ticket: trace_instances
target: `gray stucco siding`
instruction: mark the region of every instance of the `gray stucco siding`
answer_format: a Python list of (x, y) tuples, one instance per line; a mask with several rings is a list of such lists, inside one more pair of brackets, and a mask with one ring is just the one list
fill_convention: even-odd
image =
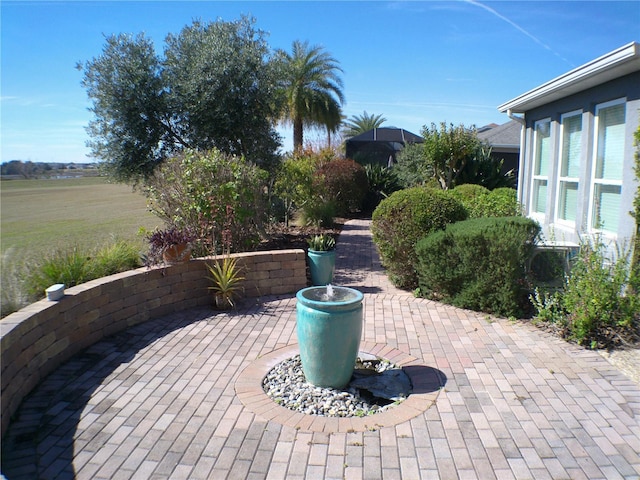
[[(588, 222), (595, 128), (595, 118), (597, 106), (610, 101), (625, 99), (625, 138), (623, 172), (618, 229), (614, 238), (620, 243), (629, 242), (635, 231), (633, 218), (629, 215), (638, 186), (634, 172), (634, 162), (635, 150), (633, 134), (639, 126), (640, 108), (640, 71), (638, 71), (525, 112), (525, 145), (520, 159), (522, 174), (522, 181), (519, 185), (519, 199), (525, 207), (526, 214), (534, 217), (542, 224), (545, 235), (560, 240), (578, 242), (583, 234), (590, 233), (587, 229)], [(560, 124), (563, 113), (582, 111), (582, 130), (581, 159), (578, 198), (577, 219), (574, 225), (558, 222), (555, 215), (558, 179), (558, 164), (560, 144)], [(550, 118), (552, 159), (547, 174), (548, 179), (546, 212), (543, 216), (531, 215), (530, 204), (534, 159), (535, 123)]]

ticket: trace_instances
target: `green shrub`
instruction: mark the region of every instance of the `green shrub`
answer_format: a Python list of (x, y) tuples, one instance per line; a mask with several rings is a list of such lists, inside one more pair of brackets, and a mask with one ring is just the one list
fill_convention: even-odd
[(231, 248), (235, 251), (251, 250), (259, 241), (266, 218), (266, 197), (264, 193), (267, 182), (267, 173), (243, 158), (227, 155), (215, 150), (207, 152), (187, 151), (179, 156), (166, 160), (145, 183), (143, 190), (148, 200), (150, 210), (162, 219), (169, 226), (186, 227), (199, 234), (192, 253), (198, 256), (216, 253), (223, 242), (223, 232), (231, 232)]
[(466, 219), (466, 211), (461, 203), (447, 194), (443, 191), (421, 187), (413, 188), (397, 191), (381, 202), (372, 214), (372, 229), (373, 239), (379, 251), (383, 265), (387, 268), (391, 281), (400, 288), (414, 289), (417, 285), (415, 243), (430, 232), (443, 229), (447, 224)]
[(335, 159), (328, 162), (323, 162), (314, 175), (314, 180), (318, 183), (317, 190), (325, 192), (326, 195), (333, 200), (337, 215), (344, 215), (354, 212), (359, 211), (362, 207), (365, 196), (369, 188), (367, 176), (364, 167), (352, 160), (344, 159)]
[(137, 268), (141, 265), (141, 259), (140, 252), (136, 245), (125, 241), (118, 241), (97, 251), (91, 262), (91, 276), (94, 278), (104, 277), (112, 274)]
[(433, 179), (440, 186), (434, 176), (434, 172), (432, 167), (427, 160), (423, 144), (419, 143), (413, 143), (405, 146), (397, 155), (397, 163), (393, 168), (399, 183), (404, 188), (410, 188), (416, 186), (423, 185), (427, 182)]
[(388, 197), (392, 193), (400, 189), (397, 177), (395, 172), (395, 168), (389, 168), (374, 164), (366, 164), (365, 171), (367, 176), (369, 188), (364, 201), (364, 210), (371, 213), (383, 199)]
[(294, 213), (298, 212), (303, 224), (308, 225), (323, 226), (332, 225), (335, 215), (347, 213), (351, 208), (360, 208), (362, 193), (357, 193), (357, 188), (350, 183), (359, 184), (366, 180), (362, 167), (351, 161), (335, 160), (336, 152), (330, 149), (322, 149), (318, 151), (306, 149), (290, 156), (284, 160), (276, 176), (274, 187), (274, 192), (282, 201), (285, 212), (285, 223), (287, 226)]
[(466, 209), (470, 218), (494, 217), (521, 216), (521, 210), (516, 198), (516, 190), (508, 187), (498, 188), (494, 190), (490, 190), (478, 184), (462, 184), (447, 192), (462, 203)]
[(69, 250), (58, 250), (54, 252), (49, 256), (43, 259), (41, 263), (35, 267), (29, 276), (26, 283), (29, 296), (34, 300), (42, 297), (46, 288), (54, 284), (60, 283), (70, 287), (84, 282), (90, 280), (90, 264), (91, 254), (87, 251), (81, 251), (78, 247), (74, 247)]
[(302, 152), (302, 153), (287, 157), (282, 163), (276, 175), (274, 186), (274, 194), (281, 199), (284, 209), (284, 217), (285, 225), (287, 226), (296, 209), (302, 209), (307, 203), (320, 196), (313, 190), (314, 186), (313, 180), (315, 171), (320, 160), (317, 155), (315, 155), (311, 152)]
[(513, 171), (503, 173), (502, 168), (504, 160), (494, 156), (490, 146), (484, 144), (477, 147), (473, 154), (467, 160), (456, 179), (456, 185), (472, 183), (481, 185), (490, 190), (503, 187), (515, 188), (516, 183), (516, 179)]
[(541, 227), (533, 220), (521, 217), (498, 217), (473, 219), (449, 225), (445, 230), (433, 233), (419, 241), (416, 246), (417, 268), (421, 295), (443, 301), (459, 307), (505, 316), (521, 316), (528, 306), (528, 292), (525, 267)]
[(479, 218), (485, 216), (485, 209), (486, 199), (490, 192), (488, 189), (480, 185), (474, 184), (462, 184), (447, 192), (452, 196), (461, 202), (467, 211), (469, 218)]
[(335, 204), (331, 199), (326, 196), (317, 196), (309, 199), (304, 205), (300, 213), (301, 214), (300, 218), (303, 225), (318, 227), (329, 227), (333, 225), (336, 214), (336, 209)]
[(640, 277), (638, 270), (629, 268), (630, 252), (619, 252), (615, 261), (607, 257), (606, 248), (597, 238), (595, 242), (583, 242), (576, 259), (562, 289), (551, 293), (537, 289), (531, 299), (536, 311), (536, 321), (553, 325), (563, 337), (591, 348), (610, 347), (636, 338), (640, 332), (640, 298), (637, 294)]
[(517, 193), (514, 188), (502, 187), (491, 190), (486, 200), (485, 212), (485, 216), (497, 217), (510, 216), (518, 216), (522, 215), (522, 210), (517, 201)]

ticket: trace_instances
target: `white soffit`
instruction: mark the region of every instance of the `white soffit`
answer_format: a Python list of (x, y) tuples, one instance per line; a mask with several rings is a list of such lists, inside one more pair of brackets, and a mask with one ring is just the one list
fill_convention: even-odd
[(640, 70), (640, 43), (632, 42), (622, 47), (568, 72), (499, 106), (498, 110), (504, 113), (510, 110), (514, 113), (521, 113), (601, 84), (609, 81)]

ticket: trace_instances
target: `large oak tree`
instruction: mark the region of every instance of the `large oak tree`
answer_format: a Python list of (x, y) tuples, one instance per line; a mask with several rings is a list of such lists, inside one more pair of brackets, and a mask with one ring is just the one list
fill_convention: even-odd
[(232, 155), (240, 155), (261, 166), (268, 167), (275, 159), (280, 140), (274, 128), (274, 122), (278, 115), (276, 62), (272, 61), (264, 33), (254, 28), (255, 21), (247, 16), (235, 21), (193, 22), (176, 35), (171, 34), (166, 37), (163, 55), (157, 53), (151, 40), (142, 34), (132, 35), (119, 34), (108, 37), (101, 55), (78, 66), (85, 73), (82, 82), (92, 103), (94, 118), (88, 126), (90, 151), (117, 180), (135, 182), (148, 177), (166, 158), (185, 149), (206, 150), (213, 148)]

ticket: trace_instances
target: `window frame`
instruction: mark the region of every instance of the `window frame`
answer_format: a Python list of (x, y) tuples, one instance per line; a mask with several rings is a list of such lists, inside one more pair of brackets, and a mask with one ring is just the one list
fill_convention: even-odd
[[(552, 140), (552, 121), (550, 117), (546, 117), (535, 121), (533, 125), (533, 144), (531, 178), (529, 199), (530, 203), (529, 213), (531, 217), (542, 220), (546, 217), (549, 204), (550, 182), (549, 181), (549, 175), (553, 161)], [(547, 124), (548, 128), (548, 139), (549, 143), (547, 165), (545, 173), (540, 168), (540, 173), (536, 174), (538, 163), (542, 163), (542, 159), (538, 156), (539, 142), (538, 143), (539, 127), (541, 124)], [(536, 204), (537, 182), (546, 182), (546, 188), (545, 211), (541, 212), (535, 210)]]
[[(589, 183), (589, 198), (587, 224), (589, 231), (595, 233), (608, 237), (613, 238), (617, 237), (617, 231), (608, 230), (597, 226), (594, 221), (596, 188), (601, 185), (618, 187), (620, 191), (619, 195), (622, 196), (622, 187), (623, 181), (621, 177), (619, 180), (605, 179), (597, 179), (596, 174), (598, 166), (598, 152), (600, 136), (600, 111), (618, 105), (622, 105), (624, 114), (625, 135), (623, 133), (623, 140), (622, 151), (624, 156), (626, 144), (626, 130), (627, 118), (626, 97), (596, 104), (593, 116), (593, 146), (591, 158), (591, 165)], [(618, 229), (621, 218), (619, 216), (618, 221)], [(622, 160), (624, 166), (624, 157)]]
[[(581, 171), (583, 158), (584, 122), (584, 111), (581, 109), (567, 112), (561, 115), (559, 123), (559, 135), (557, 161), (556, 186), (556, 190), (554, 210), (554, 219), (558, 224), (570, 227), (575, 227), (579, 218), (578, 214), (580, 210), (579, 205), (579, 201), (581, 185)], [(565, 132), (565, 118), (580, 117), (580, 130), (581, 134), (580, 143), (580, 151), (578, 156), (580, 163), (577, 174), (577, 176), (562, 176), (564, 160)], [(560, 216), (561, 212), (562, 189), (563, 183), (568, 184), (577, 184), (576, 194), (577, 196), (576, 203), (575, 220), (569, 220), (565, 219)]]

